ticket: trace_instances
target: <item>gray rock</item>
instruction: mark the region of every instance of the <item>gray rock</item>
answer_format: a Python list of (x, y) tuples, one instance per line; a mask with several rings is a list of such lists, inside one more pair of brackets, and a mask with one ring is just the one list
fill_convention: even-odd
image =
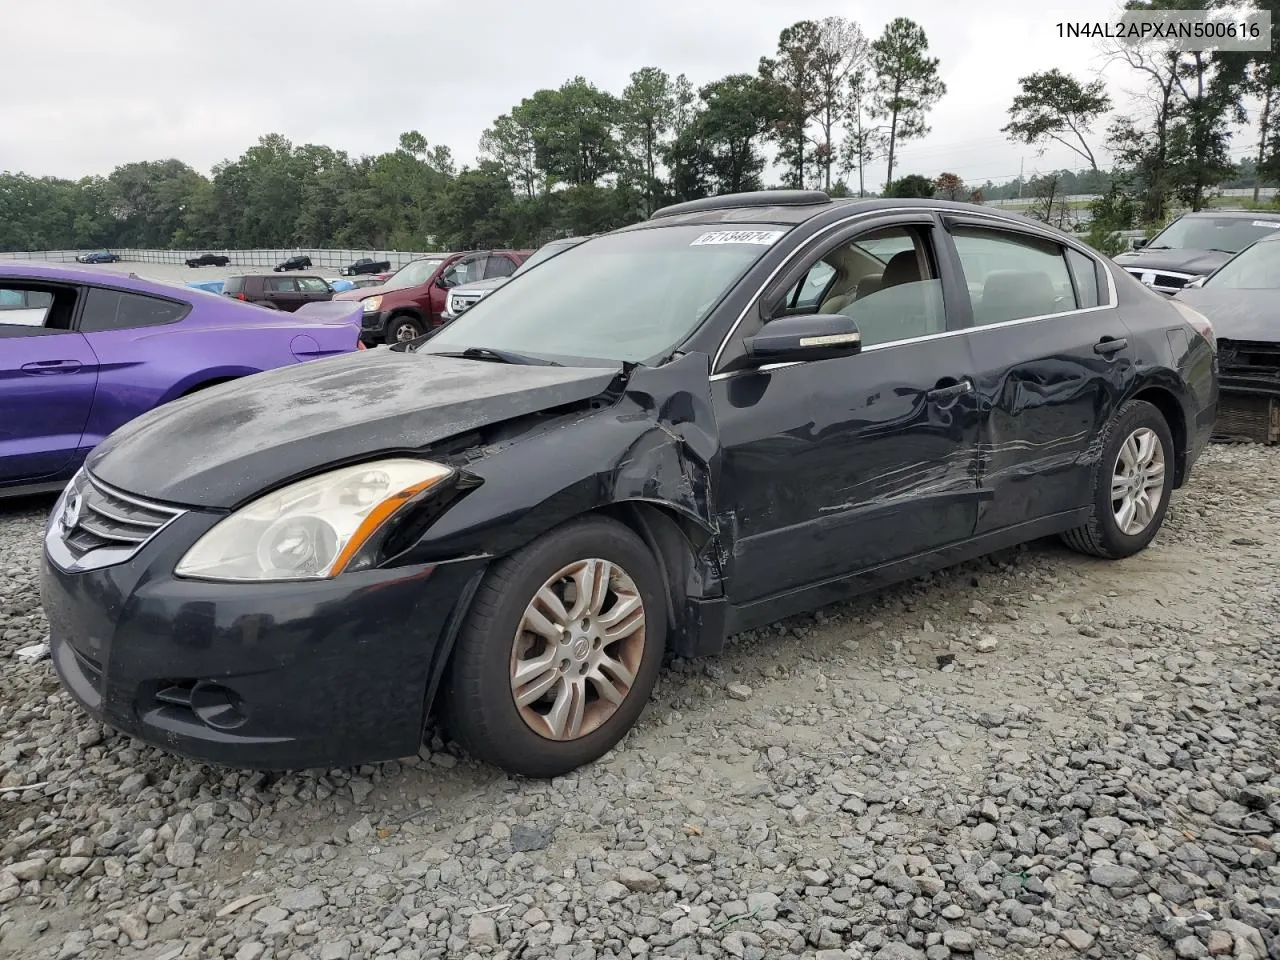
[(973, 953), (976, 947), (976, 943), (973, 933), (969, 930), (952, 928), (943, 932), (943, 943), (949, 950), (959, 953), (969, 954)]
[(1112, 889), (1131, 888), (1137, 886), (1141, 879), (1141, 875), (1134, 869), (1107, 862), (1097, 862), (1090, 870), (1090, 880), (1095, 884)]
[(554, 836), (554, 830), (542, 828), (527, 824), (520, 823), (510, 826), (510, 842), (513, 852), (532, 852), (547, 848), (551, 843)]
[(470, 943), (477, 945), (497, 945), (498, 939), (497, 921), (490, 915), (478, 915), (471, 916), (468, 928), (468, 939)]
[(597, 898), (609, 903), (625, 899), (629, 892), (628, 887), (617, 881), (610, 880), (599, 885), (596, 890), (596, 894)]
[(1075, 950), (1083, 952), (1088, 950), (1094, 943), (1094, 936), (1083, 930), (1076, 928), (1072, 928), (1062, 931), (1061, 935)]
[(324, 893), (317, 886), (309, 886), (298, 890), (290, 891), (279, 898), (279, 907), (292, 913), (318, 909), (326, 904), (327, 900)]
[(626, 889), (634, 892), (653, 893), (661, 889), (661, 882), (658, 877), (646, 871), (631, 867), (624, 867), (619, 870), (617, 879)]
[(874, 955), (873, 960), (926, 960), (924, 952), (900, 942), (893, 942), (884, 944)]

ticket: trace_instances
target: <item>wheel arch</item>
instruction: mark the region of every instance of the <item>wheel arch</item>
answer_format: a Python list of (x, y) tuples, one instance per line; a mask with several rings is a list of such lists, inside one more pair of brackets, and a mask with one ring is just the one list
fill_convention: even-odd
[(160, 402), (165, 403), (194, 393), (209, 387), (232, 381), (261, 371), (254, 367), (223, 367), (195, 372), (183, 378), (172, 386)]
[(1167, 384), (1155, 382), (1147, 382), (1141, 385), (1126, 399), (1144, 401), (1157, 408), (1168, 424), (1174, 441), (1174, 489), (1181, 488), (1185, 482), (1187, 474), (1187, 456), (1189, 439), (1187, 414), (1176, 394)]
[[(510, 541), (479, 570), (460, 593), (430, 666), (423, 718), (425, 724), (437, 709), (444, 679), (456, 649), (456, 642), (468, 615), (477, 589), (495, 562), (571, 523), (593, 516), (609, 518), (639, 536), (655, 559), (664, 589), (664, 613), (668, 629), (668, 651), (676, 656), (691, 658), (715, 654), (724, 646), (725, 601), (717, 596), (706, 599), (692, 597), (693, 588), (705, 585), (704, 567), (700, 564), (698, 543), (710, 544), (709, 531), (673, 506), (640, 498), (617, 499), (562, 517), (516, 541)], [(714, 593), (719, 585), (705, 584)]]
[(424, 315), (420, 307), (415, 304), (406, 304), (390, 308), (387, 315), (389, 321), (399, 317), (406, 316), (420, 322), (425, 322)]

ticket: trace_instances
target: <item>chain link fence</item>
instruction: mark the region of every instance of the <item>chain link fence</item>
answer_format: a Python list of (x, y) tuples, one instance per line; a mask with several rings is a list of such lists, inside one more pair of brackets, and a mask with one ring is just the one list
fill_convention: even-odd
[[(257, 268), (272, 267), (292, 257), (305, 256), (310, 258), (313, 269), (335, 271), (360, 259), (367, 258), (377, 262), (388, 261), (392, 270), (398, 269), (412, 260), (430, 255), (426, 252), (357, 250), (353, 249), (301, 249), (216, 250), (206, 249), (191, 250), (110, 249), (125, 263), (184, 265), (187, 260), (210, 254), (229, 257), (231, 262), (228, 266)], [(97, 251), (91, 250), (49, 250), (43, 251), (0, 252), (0, 260), (66, 263), (74, 262), (78, 256)]]

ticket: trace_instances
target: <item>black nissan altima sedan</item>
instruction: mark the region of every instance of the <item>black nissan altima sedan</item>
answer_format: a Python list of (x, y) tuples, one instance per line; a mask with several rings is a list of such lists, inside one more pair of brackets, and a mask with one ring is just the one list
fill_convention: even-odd
[(1083, 554), (1121, 559), (1147, 547), (1210, 436), (1218, 403), (1213, 331), (1195, 310), (1154, 293), (1094, 251), (1046, 225), (979, 206), (918, 200), (839, 201), (812, 191), (769, 191), (688, 202), (656, 212), (648, 221), (590, 239), (492, 293), (450, 324), (409, 343), (257, 375), (165, 405), (121, 428), (96, 449), (51, 512), (41, 580), (57, 674), (84, 708), (110, 725), (182, 755), (244, 768), (278, 769), (378, 761), (417, 753), (429, 713), (474, 755), (516, 774), (561, 775), (608, 752), (640, 717), (665, 654), (712, 655), (730, 634), (1023, 541), (1057, 534)]

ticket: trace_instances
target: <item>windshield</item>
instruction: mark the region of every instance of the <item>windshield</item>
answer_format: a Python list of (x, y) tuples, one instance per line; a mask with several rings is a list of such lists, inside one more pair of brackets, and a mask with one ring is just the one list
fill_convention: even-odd
[(1153, 239), (1144, 249), (1180, 249), (1211, 250), (1232, 253), (1238, 252), (1260, 238), (1280, 229), (1280, 220), (1255, 220), (1239, 217), (1187, 216), (1175, 221)]
[(546, 244), (533, 253), (517, 270), (512, 273), (512, 277), (519, 275), (536, 265), (582, 242), (582, 239), (574, 239), (553, 241)]
[(435, 273), (443, 262), (443, 258), (430, 258), (413, 261), (401, 268), (382, 285), (386, 289), (397, 289), (421, 285), (429, 280)]
[(643, 362), (664, 355), (690, 335), (751, 266), (785, 233), (784, 229), (741, 225), (731, 229), (681, 225), (641, 229), (606, 235), (582, 243), (551, 258), (517, 284), (504, 285), (480, 301), (422, 345), (422, 352), (448, 352), (481, 347), (547, 357)]
[(1204, 282), (1204, 286), (1228, 289), (1280, 289), (1280, 242), (1259, 242), (1245, 250), (1222, 267)]

